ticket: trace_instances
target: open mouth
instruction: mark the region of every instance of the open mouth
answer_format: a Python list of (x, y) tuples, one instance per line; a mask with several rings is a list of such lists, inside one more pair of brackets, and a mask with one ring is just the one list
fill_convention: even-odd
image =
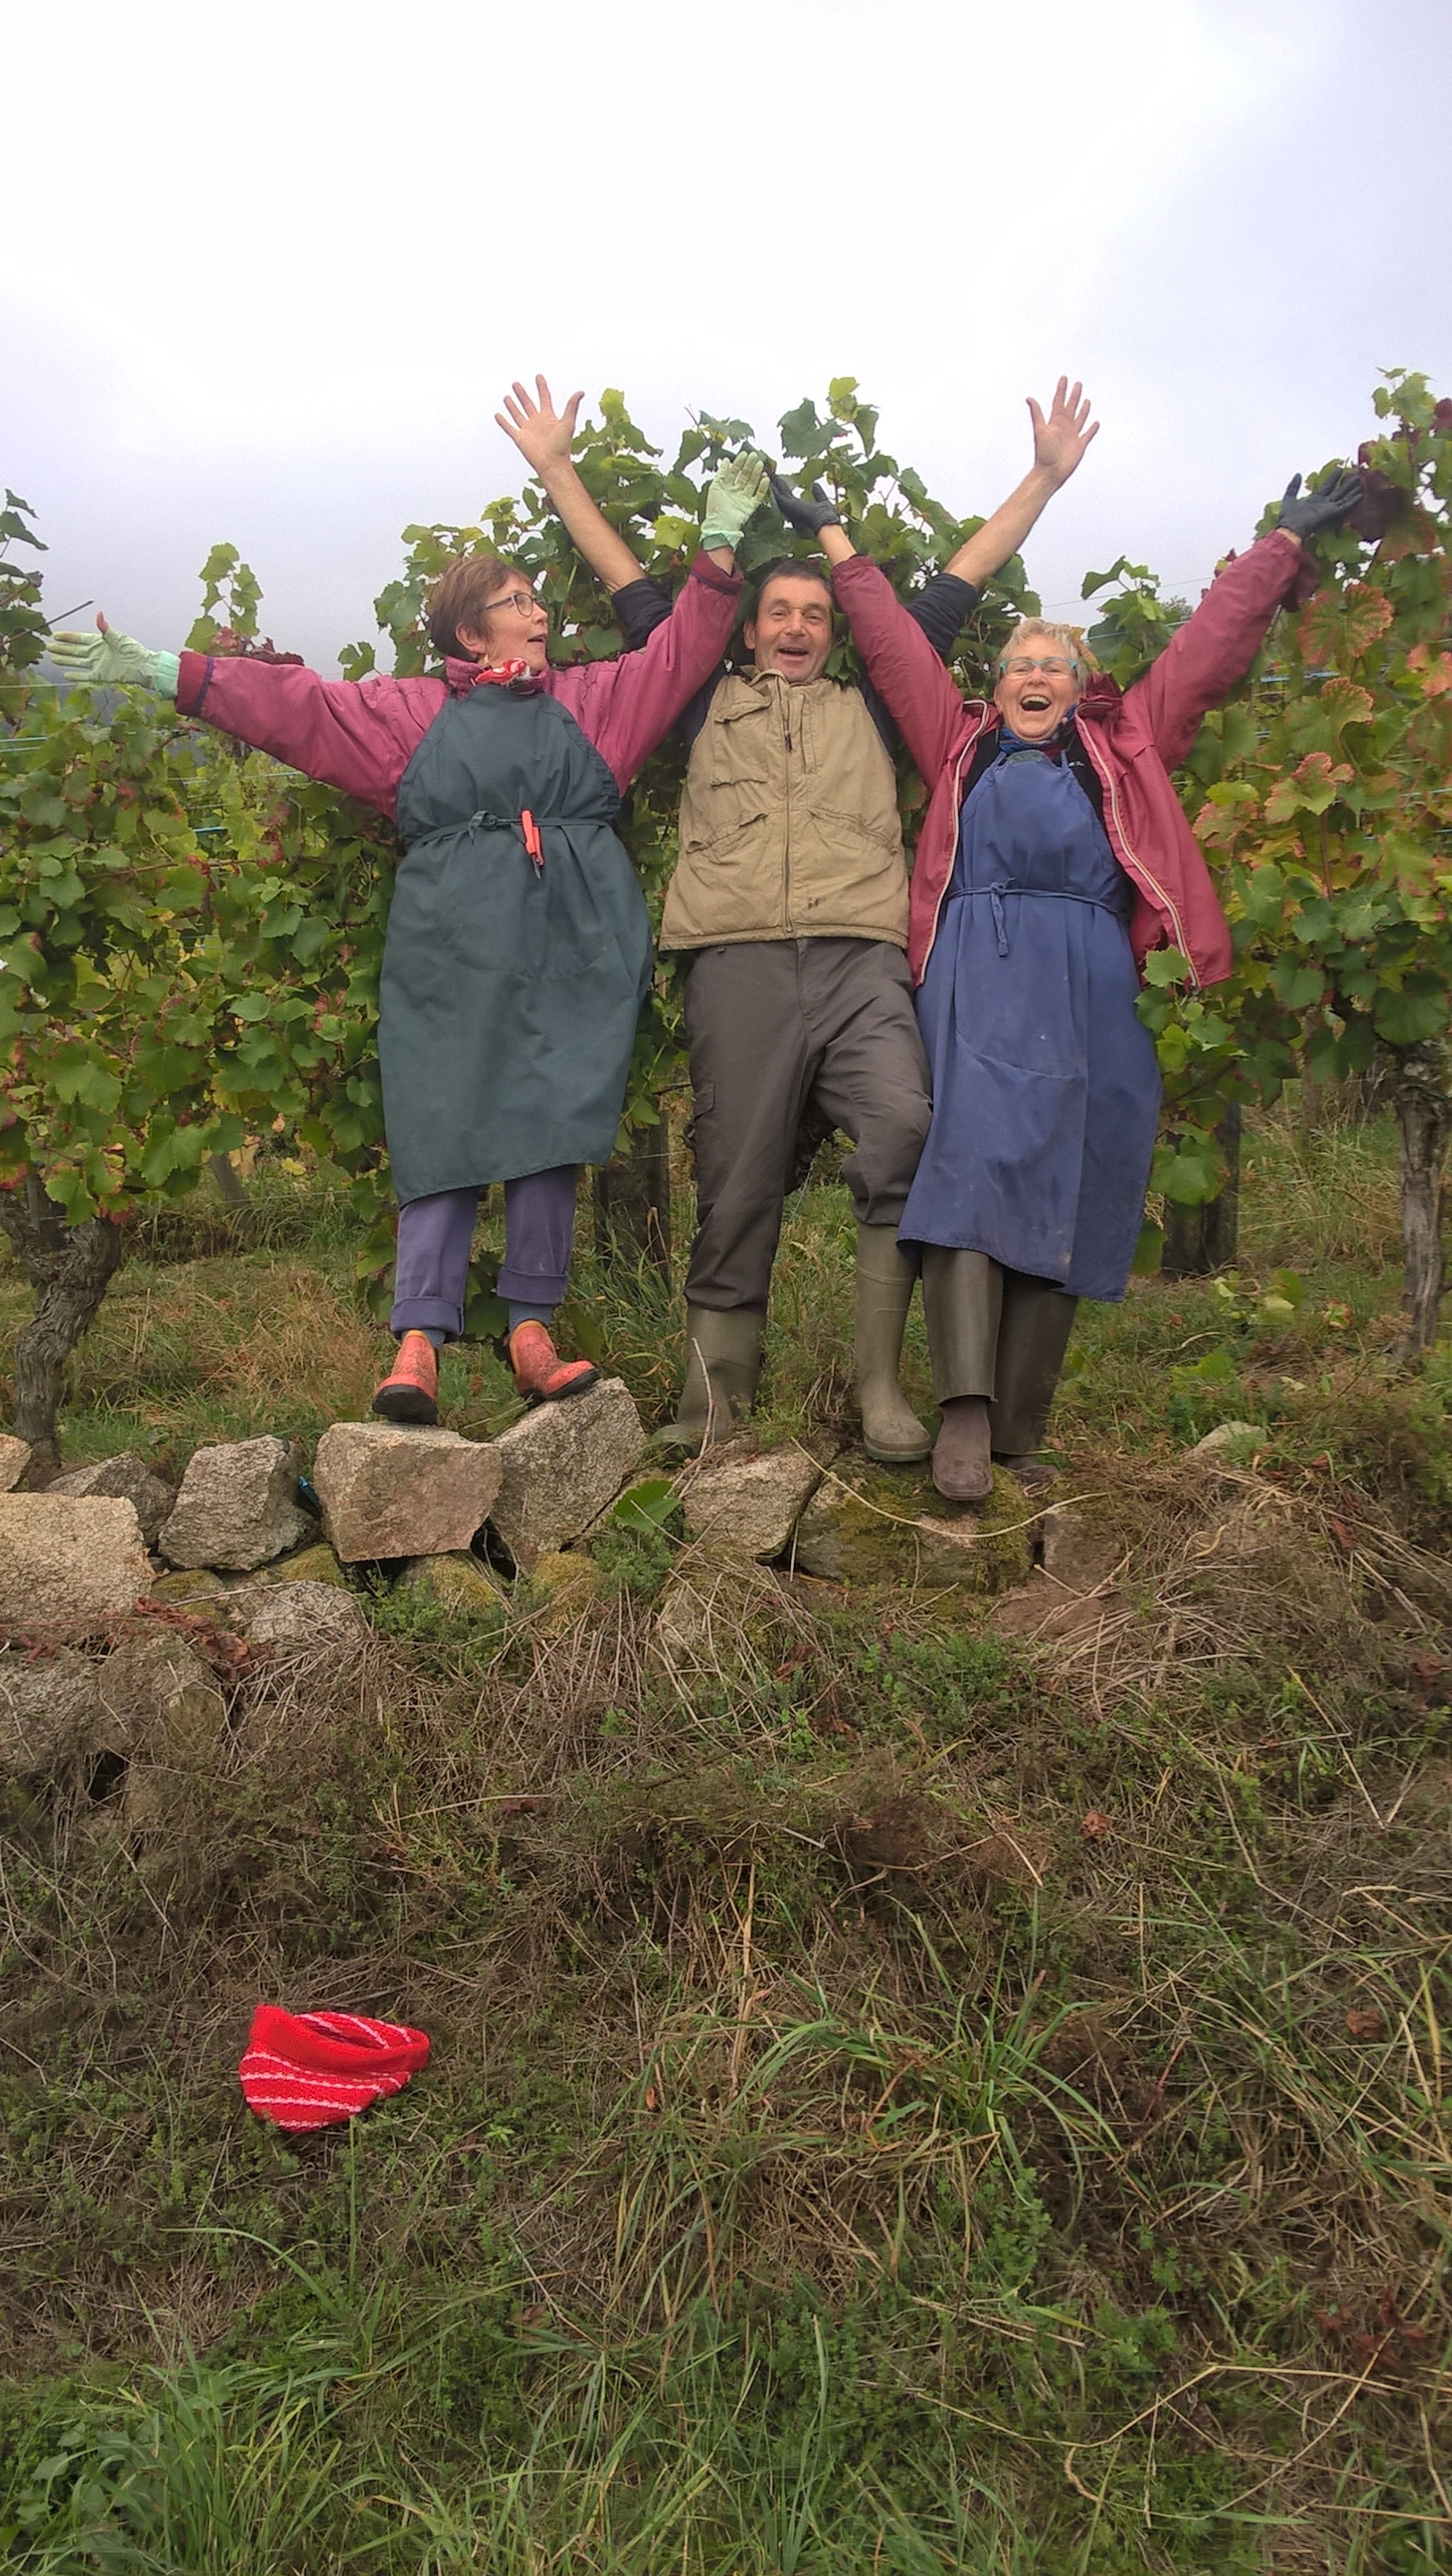
[(1025, 694), (1020, 701), (1021, 711), (1025, 713), (1049, 712), (1052, 703), (1048, 696), (1041, 693)]

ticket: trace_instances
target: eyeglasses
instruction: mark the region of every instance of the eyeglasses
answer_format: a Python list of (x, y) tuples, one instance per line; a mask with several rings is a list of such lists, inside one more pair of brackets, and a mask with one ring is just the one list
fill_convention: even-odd
[(1061, 657), (1028, 657), (1018, 656), (999, 664), (1000, 672), (1016, 675), (1037, 671), (1057, 676), (1070, 673), (1078, 667), (1075, 663)]
[(531, 614), (539, 604), (534, 595), (520, 591), (514, 591), (489, 600), (483, 614), (490, 615), (507, 606), (516, 610), (521, 616)]

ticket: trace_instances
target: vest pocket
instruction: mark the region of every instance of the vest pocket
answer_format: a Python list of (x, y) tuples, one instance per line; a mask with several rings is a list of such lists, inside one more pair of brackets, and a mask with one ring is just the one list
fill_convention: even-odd
[(710, 796), (710, 810), (682, 842), (682, 855), (709, 860), (727, 857), (748, 836), (758, 831), (768, 820), (764, 801), (755, 787), (742, 784), (738, 787), (719, 787)]
[(895, 809), (890, 819), (867, 817), (815, 800), (812, 807), (813, 819), (824, 832), (841, 835), (848, 840), (868, 843), (873, 849), (899, 856), (902, 848), (899, 820)]
[(707, 726), (710, 745), (710, 788), (754, 785), (765, 788), (769, 767), (768, 729), (773, 711), (765, 701), (754, 699), (708, 718)]

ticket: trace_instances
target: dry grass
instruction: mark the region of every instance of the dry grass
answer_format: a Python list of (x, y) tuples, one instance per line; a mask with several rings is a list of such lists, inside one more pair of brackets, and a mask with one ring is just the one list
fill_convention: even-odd
[[(997, 1640), (982, 1609), (853, 1603), (836, 1587), (764, 1571), (730, 1582), (655, 1541), (570, 1625), (527, 1595), (491, 1636), (387, 1606), (358, 1650), (265, 1666), (237, 1687), (221, 1764), (178, 1772), (144, 1833), (74, 1785), (12, 1802), (0, 1858), (3, 2309), (32, 2413), (49, 2377), (188, 2343), (273, 2389), (337, 2355), (331, 2432), (347, 2475), (408, 2511), (329, 2523), (304, 2567), (730, 2571), (1074, 2576), (1432, 2576), (1449, 2551), (1446, 2026), (1450, 1756), (1435, 1394), (1383, 1378), (1375, 1325), (1395, 1280), (1372, 1281), (1355, 1330), (1301, 1322), (1293, 1350), (1238, 1328), (1238, 1363), (1261, 1390), (1300, 1376), (1254, 1464), (1207, 1469), (1167, 1417), (1168, 1371), (1214, 1320), (1205, 1290), (1151, 1282), (1116, 1318), (1086, 1318), (1087, 1363), (1063, 1419), (1069, 1485), (1106, 1540), (1112, 1598), (1089, 1625), (1035, 1647)], [(233, 2069), (257, 1995), (395, 2014), (433, 2033), (429, 2072), (349, 2133), (290, 2147), (244, 2114)], [(245, 1263), (202, 1264), (88, 1383), (89, 1401), (148, 1404), (175, 1426), (205, 1397), (251, 1428), (302, 1427), (247, 1371), (259, 1293)], [(839, 1336), (850, 1288), (842, 1202), (802, 1207), (780, 1299), (776, 1398), (800, 1429), (845, 1413)], [(324, 1262), (290, 1254), (270, 1274), (308, 1402), (369, 1380), (376, 1344)], [(667, 1654), (654, 1627), (666, 1563), (689, 1567), (704, 1608)], [(662, 1304), (630, 1326), (663, 1403)], [(1346, 1239), (1365, 1257), (1385, 1184), (1374, 1171)], [(1255, 1243), (1281, 1261), (1306, 1218), (1283, 1206)], [(249, 2565), (217, 2545), (142, 2564)], [(165, 1379), (169, 1332), (196, 1348), (195, 1372)], [(255, 2402), (228, 2379), (230, 2424)]]

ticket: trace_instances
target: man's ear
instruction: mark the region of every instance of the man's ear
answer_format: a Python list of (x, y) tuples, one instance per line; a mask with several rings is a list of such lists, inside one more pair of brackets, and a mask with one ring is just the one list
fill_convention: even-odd
[(748, 652), (754, 654), (756, 638), (756, 622), (754, 618), (745, 622), (742, 629), (742, 638)]

